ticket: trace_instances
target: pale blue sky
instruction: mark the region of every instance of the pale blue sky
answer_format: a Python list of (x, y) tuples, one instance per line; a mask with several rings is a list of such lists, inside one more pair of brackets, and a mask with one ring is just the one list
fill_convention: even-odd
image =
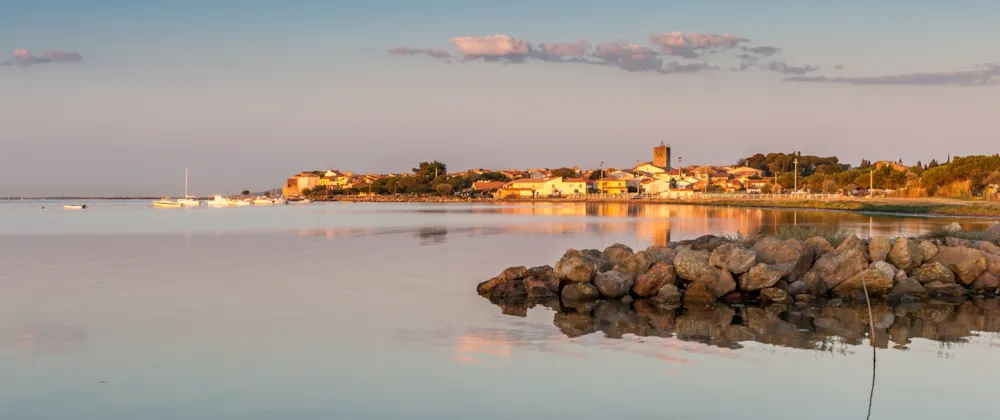
[[(978, 81), (1000, 81), (1000, 71), (976, 65), (1000, 62), (995, 42), (1000, 2), (971, 0), (950, 2), (849, 0), (834, 2), (758, 1), (426, 1), (125, 1), (17, 0), (0, 3), (0, 70), (0, 195), (106, 194), (180, 194), (184, 166), (190, 167), (192, 192), (201, 194), (273, 187), (298, 170), (331, 167), (354, 171), (405, 172), (419, 160), (440, 159), (453, 168), (494, 167), (632, 165), (663, 138), (686, 163), (729, 163), (754, 152), (789, 151), (838, 156), (853, 163), (862, 158), (918, 160), (977, 153), (997, 153), (999, 93), (997, 86), (941, 85), (980, 71)], [(739, 46), (775, 46), (783, 51), (760, 62), (819, 68), (799, 76), (757, 68), (738, 72), (740, 47), (695, 59), (660, 57), (667, 62), (712, 64), (721, 69), (688, 74), (625, 71), (614, 66), (548, 62), (531, 58), (520, 64), (457, 58), (442, 61), (423, 55), (390, 57), (387, 48), (443, 49), (458, 57), (452, 37), (504, 34), (533, 44), (587, 40), (593, 45), (618, 40), (653, 48), (649, 35), (674, 31), (737, 35), (751, 40)], [(51, 50), (81, 54), (82, 62), (25, 62), (9, 52), (26, 48), (37, 60)], [(944, 73), (903, 78), (880, 77), (914, 73)], [(783, 82), (783, 78), (805, 76), (807, 82)]]

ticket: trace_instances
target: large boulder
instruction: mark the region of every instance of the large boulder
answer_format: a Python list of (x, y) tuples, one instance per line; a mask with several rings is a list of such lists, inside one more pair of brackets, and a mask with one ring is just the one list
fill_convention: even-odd
[(901, 272), (906, 273), (901, 270), (898, 270), (892, 265), (888, 263), (883, 260), (878, 260), (871, 263), (869, 267), (870, 269), (874, 269), (880, 271), (884, 273), (888, 276), (895, 278), (897, 272)]
[(956, 222), (952, 222), (942, 227), (942, 230), (950, 234), (953, 234), (964, 231), (960, 224)]
[(987, 293), (995, 293), (1000, 285), (1000, 278), (988, 272), (984, 272), (974, 281), (970, 287), (970, 289)]
[(987, 272), (988, 272), (996, 276), (1000, 276), (1000, 256), (991, 254), (983, 254), (984, 259), (986, 260), (987, 268)]
[(960, 285), (953, 283), (948, 283), (935, 282), (924, 285), (927, 290), (929, 298), (960, 298), (967, 295), (968, 291)]
[(629, 247), (620, 243), (616, 243), (606, 248), (602, 253), (602, 258), (609, 261), (615, 265), (623, 263), (625, 259), (634, 254), (633, 250)]
[[(806, 287), (806, 292), (804, 293), (814, 296), (825, 296), (828, 291), (828, 287), (826, 283), (818, 273), (813, 271), (810, 271), (803, 275), (800, 280)], [(803, 293), (797, 293), (792, 296), (796, 296)]]
[(629, 293), (634, 283), (634, 279), (628, 274), (619, 272), (614, 270), (610, 270), (596, 275), (594, 279), (594, 284), (602, 296), (609, 299), (618, 299)]
[(710, 253), (705, 250), (683, 250), (677, 254), (674, 265), (677, 276), (686, 281), (694, 281), (710, 272), (711, 268), (709, 263)]
[(912, 270), (909, 277), (917, 281), (922, 284), (926, 284), (935, 282), (948, 283), (955, 283), (955, 277), (953, 272), (948, 268), (942, 264), (937, 262), (924, 264)]
[(876, 236), (871, 238), (868, 248), (871, 261), (884, 261), (887, 257), (891, 249), (892, 244), (886, 236)]
[(832, 289), (849, 278), (859, 273), (868, 267), (867, 251), (857, 246), (849, 246), (851, 247), (839, 248), (832, 252), (826, 254), (815, 262), (810, 272), (816, 273), (826, 284), (828, 289)]
[(717, 248), (711, 253), (709, 262), (711, 266), (725, 269), (736, 275), (745, 273), (756, 264), (756, 253), (736, 243), (726, 243)]
[(662, 286), (669, 284), (676, 284), (676, 273), (673, 265), (669, 265), (664, 263), (656, 263), (648, 270), (637, 278), (632, 290), (638, 297), (648, 297), (655, 296)]
[(917, 246), (921, 261), (927, 261), (937, 255), (938, 251), (938, 247), (933, 242), (924, 240), (926, 241), (920, 241)]
[(645, 251), (646, 259), (655, 263), (660, 262), (665, 263), (672, 266), (676, 257), (676, 252), (668, 246), (654, 246), (656, 245), (648, 247)]
[[(510, 285), (507, 290), (502, 287), (508, 283), (523, 279), (528, 274), (528, 270), (525, 266), (509, 267), (504, 270), (497, 276), (487, 281), (477, 284), (477, 291), (480, 296), (495, 296), (505, 294), (509, 291)], [(523, 290), (523, 281), (521, 287)]]
[(707, 283), (697, 281), (688, 285), (683, 294), (683, 303), (686, 305), (702, 305), (714, 303), (716, 300), (714, 293), (710, 290)]
[(1000, 256), (1000, 247), (990, 242), (985, 241), (981, 241), (976, 244), (976, 248), (984, 253), (989, 254), (996, 255)]
[(682, 295), (678, 288), (673, 284), (665, 284), (657, 291), (656, 295), (652, 297), (652, 300), (659, 305), (673, 305), (680, 304)]
[(866, 289), (869, 296), (882, 296), (888, 294), (893, 286), (893, 275), (877, 269), (867, 269), (849, 278), (837, 286), (833, 289), (834, 293), (840, 296), (856, 296), (858, 291), (864, 292)]
[(772, 266), (762, 263), (753, 267), (746, 273), (740, 276), (740, 288), (744, 291), (755, 291), (767, 288), (774, 287), (785, 274), (784, 271), (776, 269)]
[(962, 247), (946, 247), (939, 247), (939, 253), (929, 261), (932, 262), (937, 262), (944, 265), (954, 272), (958, 281), (962, 284), (968, 286), (981, 274), (987, 269), (987, 262), (982, 252), (974, 249)]
[(560, 287), (560, 281), (555, 274), (552, 267), (546, 265), (531, 268), (527, 270), (524, 279), (528, 295), (532, 297), (553, 297), (558, 294)]
[(800, 249), (790, 244), (775, 237), (767, 237), (758, 242), (752, 249), (756, 253), (757, 261), (764, 264), (773, 265), (789, 264), (796, 265), (802, 256)]
[(600, 294), (597, 288), (593, 284), (587, 283), (574, 283), (566, 286), (562, 289), (561, 296), (563, 300), (575, 302), (586, 302), (595, 300), (599, 298)]
[(821, 257), (825, 254), (834, 251), (835, 249), (825, 238), (816, 236), (818, 237), (813, 237), (806, 240), (805, 244), (813, 248), (815, 253), (815, 259)]
[(727, 294), (736, 290), (736, 283), (732, 275), (727, 269), (719, 268), (714, 268), (707, 274), (695, 281), (698, 282), (704, 282), (708, 288), (717, 299)]
[(919, 282), (917, 280), (910, 278), (897, 283), (893, 287), (890, 293), (890, 296), (895, 296), (902, 299), (917, 300), (921, 300), (927, 297), (928, 293), (927, 289)]
[(557, 277), (573, 283), (587, 283), (592, 281), (594, 276), (599, 272), (601, 265), (593, 255), (589, 255), (577, 250), (569, 249), (557, 263), (554, 270)]
[(836, 251), (843, 251), (851, 249), (856, 249), (862, 251), (867, 254), (868, 249), (868, 245), (856, 235), (852, 234), (845, 238), (842, 243), (836, 247)]
[(679, 247), (683, 246), (688, 247), (692, 250), (697, 251), (708, 251), (710, 252), (722, 245), (730, 242), (729, 240), (713, 235), (707, 235), (691, 240), (687, 240), (679, 242)]
[(908, 271), (920, 265), (923, 261), (923, 255), (918, 249), (918, 244), (912, 240), (905, 238), (897, 238), (893, 244), (888, 256), (890, 261), (901, 270)]
[(796, 239), (790, 239), (785, 242), (800, 251), (800, 256), (795, 264), (791, 273), (788, 277), (788, 281), (794, 281), (799, 277), (807, 272), (808, 272), (815, 260), (815, 249)]
[(649, 254), (645, 251), (640, 251), (626, 257), (619, 263), (614, 265), (613, 270), (628, 274), (635, 278), (644, 274), (654, 263), (650, 258)]
[(770, 288), (761, 289), (759, 299), (764, 302), (775, 303), (787, 303), (790, 299), (789, 293), (779, 288), (772, 287)]

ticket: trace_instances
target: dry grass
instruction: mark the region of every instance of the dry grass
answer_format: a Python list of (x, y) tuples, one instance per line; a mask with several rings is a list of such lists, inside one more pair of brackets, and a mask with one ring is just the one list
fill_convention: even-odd
[(783, 226), (777, 228), (775, 232), (776, 236), (784, 240), (793, 239), (804, 241), (810, 238), (819, 237), (826, 239), (833, 247), (839, 246), (846, 239), (854, 233), (844, 230), (824, 228), (795, 226)]

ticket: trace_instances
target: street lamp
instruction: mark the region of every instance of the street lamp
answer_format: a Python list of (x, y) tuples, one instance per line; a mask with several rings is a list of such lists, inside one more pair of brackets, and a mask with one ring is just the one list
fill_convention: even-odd
[(794, 189), (797, 194), (798, 190), (797, 185), (798, 167), (798, 158), (794, 159), (795, 170), (794, 179)]

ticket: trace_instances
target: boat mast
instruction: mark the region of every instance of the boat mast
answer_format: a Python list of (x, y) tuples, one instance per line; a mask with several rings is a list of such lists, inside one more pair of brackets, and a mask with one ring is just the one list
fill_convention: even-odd
[(188, 195), (188, 168), (185, 168), (185, 188), (184, 197), (186, 200), (189, 196)]

